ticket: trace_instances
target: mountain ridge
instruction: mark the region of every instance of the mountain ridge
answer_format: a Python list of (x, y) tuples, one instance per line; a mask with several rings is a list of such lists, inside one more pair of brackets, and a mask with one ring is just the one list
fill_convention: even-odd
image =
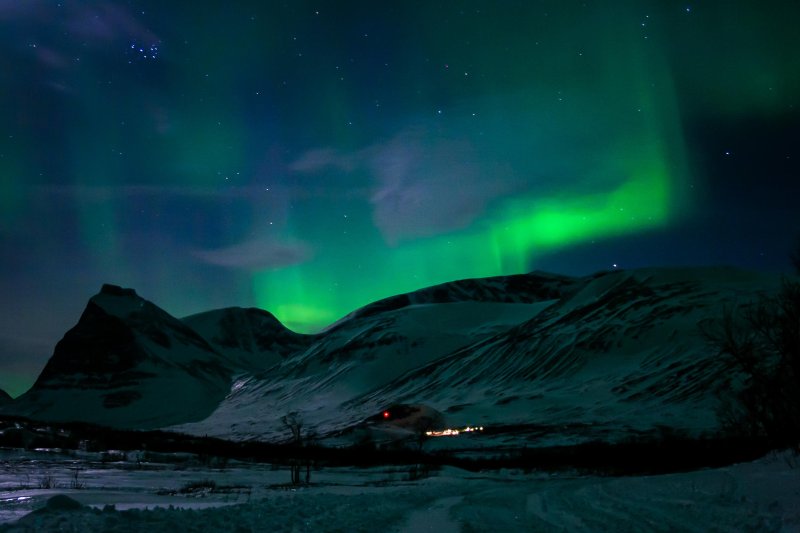
[(664, 427), (699, 433), (715, 430), (716, 391), (725, 384), (725, 368), (709, 353), (699, 332), (699, 323), (720, 315), (725, 306), (745, 302), (778, 286), (777, 277), (729, 268), (688, 268), (618, 270), (577, 277), (541, 273), (459, 280), (380, 300), (356, 310), (313, 336), (292, 332), (265, 310), (235, 307), (213, 310), (178, 319), (129, 290), (107, 284), (91, 298), (77, 325), (65, 335), (32, 389), (0, 410), (41, 419), (74, 419), (120, 427), (162, 428), (239, 440), (285, 441), (288, 429), (282, 419), (287, 413), (302, 417), (307, 430), (332, 443), (374, 438), (394, 428), (365, 423), (391, 404), (424, 404), (445, 414), (450, 424), (581, 428), (546, 436), (549, 440), (615, 439)]

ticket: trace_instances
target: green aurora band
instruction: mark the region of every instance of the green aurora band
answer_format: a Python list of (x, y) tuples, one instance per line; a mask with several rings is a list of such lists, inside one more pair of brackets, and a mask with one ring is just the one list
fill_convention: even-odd
[(639, 169), (639, 174), (611, 192), (564, 199), (521, 199), (509, 203), (493, 222), (492, 227), (481, 231), (467, 231), (423, 240), (373, 254), (368, 272), (358, 266), (348, 276), (340, 269), (334, 277), (323, 259), (315, 259), (306, 264), (277, 271), (259, 273), (254, 276), (254, 290), (260, 307), (271, 310), (281, 322), (299, 331), (313, 331), (359, 307), (381, 298), (456, 279), (520, 273), (525, 271), (533, 257), (570, 245), (597, 238), (623, 235), (665, 225), (670, 217), (671, 184), (665, 161), (652, 161)]
[[(582, 182), (602, 184), (615, 177), (610, 186), (569, 187), (546, 195), (534, 194), (505, 198), (467, 228), (431, 237), (409, 240), (390, 247), (377, 236), (365, 236), (370, 245), (350, 249), (342, 243), (334, 249), (324, 249), (307, 263), (254, 275), (253, 288), (258, 306), (272, 312), (285, 325), (300, 332), (314, 332), (374, 300), (457, 279), (525, 273), (545, 254), (590, 241), (633, 234), (665, 226), (691, 210), (692, 199), (688, 196), (690, 173), (670, 69), (658, 53), (645, 53), (639, 46), (614, 45), (615, 58), (607, 63), (606, 74), (590, 94), (575, 94), (580, 100), (570, 112), (542, 110), (539, 93), (525, 100), (532, 107), (522, 115), (534, 124), (544, 115), (556, 123), (556, 130), (578, 131), (590, 127), (606, 134), (602, 149), (578, 165), (586, 174)], [(533, 126), (512, 126), (499, 122), (493, 135), (510, 142), (533, 143), (537, 135)], [(586, 159), (581, 146), (555, 146), (556, 157)], [(636, 87), (635, 95), (621, 94), (620, 85)], [(542, 150), (530, 146), (530, 158), (543, 157)], [(518, 166), (535, 173), (535, 164), (517, 162)], [(488, 114), (504, 116), (499, 109), (487, 109)], [(637, 111), (633, 120), (629, 118), (634, 107)], [(630, 45), (637, 36), (630, 36)]]
[[(176, 9), (163, 33), (165, 58), (132, 66), (102, 53), (94, 42), (95, 64), (89, 55), (62, 75), (70, 92), (48, 94), (30, 110), (60, 97), (59, 113), (42, 113), (47, 131), (54, 129), (53, 150), (30, 132), (2, 139), (4, 156), (0, 163), (0, 218), (4, 231), (23, 224), (39, 185), (74, 187), (74, 217), (30, 240), (38, 250), (61, 238), (61, 226), (78, 225), (77, 249), (89, 259), (81, 269), (119, 282), (167, 294), (185, 309), (206, 302), (179, 297), (196, 288), (173, 289), (192, 259), (187, 250), (226, 246), (260, 234), (310, 243), (314, 256), (298, 264), (262, 271), (233, 270), (220, 274), (237, 295), (253, 294), (255, 303), (295, 330), (312, 332), (377, 299), (456, 279), (520, 273), (536, 268), (537, 259), (575, 245), (667, 227), (694, 213), (703, 184), (685, 140), (683, 120), (698, 116), (716, 118), (776, 117), (794, 108), (800, 84), (795, 18), (759, 2), (708, 3), (691, 10), (670, 2), (524, 3), (488, 10), (492, 16), (457, 17), (434, 5), (395, 12), (365, 24), (392, 37), (361, 42), (361, 5), (309, 21), (306, 8), (281, 12), (267, 5), (256, 17), (226, 8), (223, 13)], [(465, 226), (436, 234), (388, 242), (372, 222), (369, 199), (346, 201), (354, 226), (346, 238), (324, 218), (339, 208), (334, 199), (316, 204), (293, 196), (283, 200), (296, 206), (267, 228), (274, 205), (191, 191), (271, 185), (272, 175), (258, 171), (266, 151), (276, 146), (293, 156), (318, 147), (357, 151), (419, 122), (434, 131), (453, 117), (442, 136), (460, 139), (495, 156), (479, 160), (481, 178), (491, 183), (493, 166), (508, 165), (525, 186), (492, 201)], [(82, 189), (123, 190), (128, 186), (167, 190), (145, 198), (135, 212), (125, 192), (81, 197)], [(171, 248), (142, 267), (141, 241)], [(330, 190), (374, 186), (363, 175), (352, 182), (330, 183)], [(372, 101), (387, 99), (378, 116)], [(7, 121), (15, 116), (10, 107), (0, 112)], [(7, 96), (24, 97), (25, 86)]]
[(655, 127), (642, 135), (639, 146), (630, 147), (598, 169), (601, 174), (612, 170), (626, 177), (622, 183), (610, 190), (580, 195), (561, 194), (543, 198), (536, 196), (509, 199), (465, 230), (403, 243), (395, 247), (370, 247), (369, 257), (350, 256), (351, 269), (330, 267), (336, 262), (321, 255), (306, 263), (276, 271), (262, 272), (254, 276), (254, 288), (259, 306), (271, 311), (285, 324), (300, 331), (313, 331), (357, 308), (377, 299), (456, 279), (511, 274), (525, 272), (537, 256), (586, 241), (640, 232), (669, 224), (672, 213), (688, 202), (680, 197), (680, 183), (687, 178), (680, 138), (672, 138), (669, 143), (662, 140), (664, 130), (676, 134), (675, 124), (655, 123)]

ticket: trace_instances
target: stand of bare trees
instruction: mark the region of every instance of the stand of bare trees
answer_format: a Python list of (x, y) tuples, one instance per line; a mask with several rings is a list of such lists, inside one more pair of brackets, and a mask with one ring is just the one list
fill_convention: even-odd
[[(728, 310), (720, 321), (704, 329), (705, 335), (718, 350), (733, 372), (731, 386), (727, 391), (721, 414), (724, 426), (732, 432), (752, 436), (766, 437), (772, 447), (779, 449), (792, 448), (800, 451), (800, 276), (792, 276), (783, 278), (779, 291), (774, 295), (761, 297), (751, 305), (741, 310)], [(800, 275), (800, 242), (791, 257), (798, 275)]]

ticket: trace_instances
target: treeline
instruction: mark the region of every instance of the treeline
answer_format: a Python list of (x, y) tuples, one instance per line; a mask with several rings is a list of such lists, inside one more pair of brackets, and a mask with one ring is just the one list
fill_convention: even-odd
[(754, 301), (737, 308), (728, 308), (720, 318), (702, 326), (702, 330), (711, 345), (728, 366), (730, 379), (721, 392), (722, 407), (719, 413), (723, 428), (731, 434), (755, 436), (767, 439), (772, 449), (791, 449), (800, 454), (800, 238), (790, 256), (795, 269), (795, 275), (785, 276), (776, 294), (762, 294)]
[(137, 457), (158, 456), (160, 461), (166, 461), (164, 454), (191, 454), (201, 463), (218, 464), (233, 460), (281, 465), (312, 465), (316, 468), (342, 466), (425, 465), (432, 468), (451, 466), (473, 471), (504, 469), (520, 469), (526, 471), (573, 471), (586, 474), (607, 475), (653, 474), (695, 470), (699, 468), (724, 466), (738, 462), (750, 461), (765, 455), (770, 449), (768, 440), (756, 437), (714, 437), (696, 438), (668, 435), (634, 438), (619, 443), (591, 442), (567, 446), (469, 450), (424, 451), (414, 446), (402, 448), (382, 448), (372, 443), (342, 448), (332, 448), (315, 445), (277, 444), (255, 441), (235, 442), (209, 437), (198, 437), (163, 431), (138, 431), (113, 429), (85, 424), (49, 424), (17, 418), (1, 418), (0, 423), (0, 448), (81, 450), (92, 452), (137, 452)]

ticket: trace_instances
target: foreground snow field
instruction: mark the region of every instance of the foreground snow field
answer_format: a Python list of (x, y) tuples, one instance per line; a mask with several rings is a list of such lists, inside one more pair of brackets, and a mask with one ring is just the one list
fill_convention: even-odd
[[(219, 469), (143, 463), (137, 470), (124, 463), (99, 464), (88, 460), (64, 461), (6, 455), (0, 466), (0, 531), (10, 531), (328, 531), (800, 531), (800, 470), (797, 458), (784, 454), (730, 467), (656, 476), (608, 477), (514, 472), (471, 473), (448, 467), (425, 476), (407, 466), (360, 469), (333, 468), (311, 471), (311, 485), (291, 487), (288, 471), (264, 465), (231, 465)], [(63, 502), (48, 499), (63, 493), (85, 506), (75, 510), (65, 509)], [(203, 490), (214, 482), (215, 491)], [(180, 494), (188, 486), (198, 489)]]

